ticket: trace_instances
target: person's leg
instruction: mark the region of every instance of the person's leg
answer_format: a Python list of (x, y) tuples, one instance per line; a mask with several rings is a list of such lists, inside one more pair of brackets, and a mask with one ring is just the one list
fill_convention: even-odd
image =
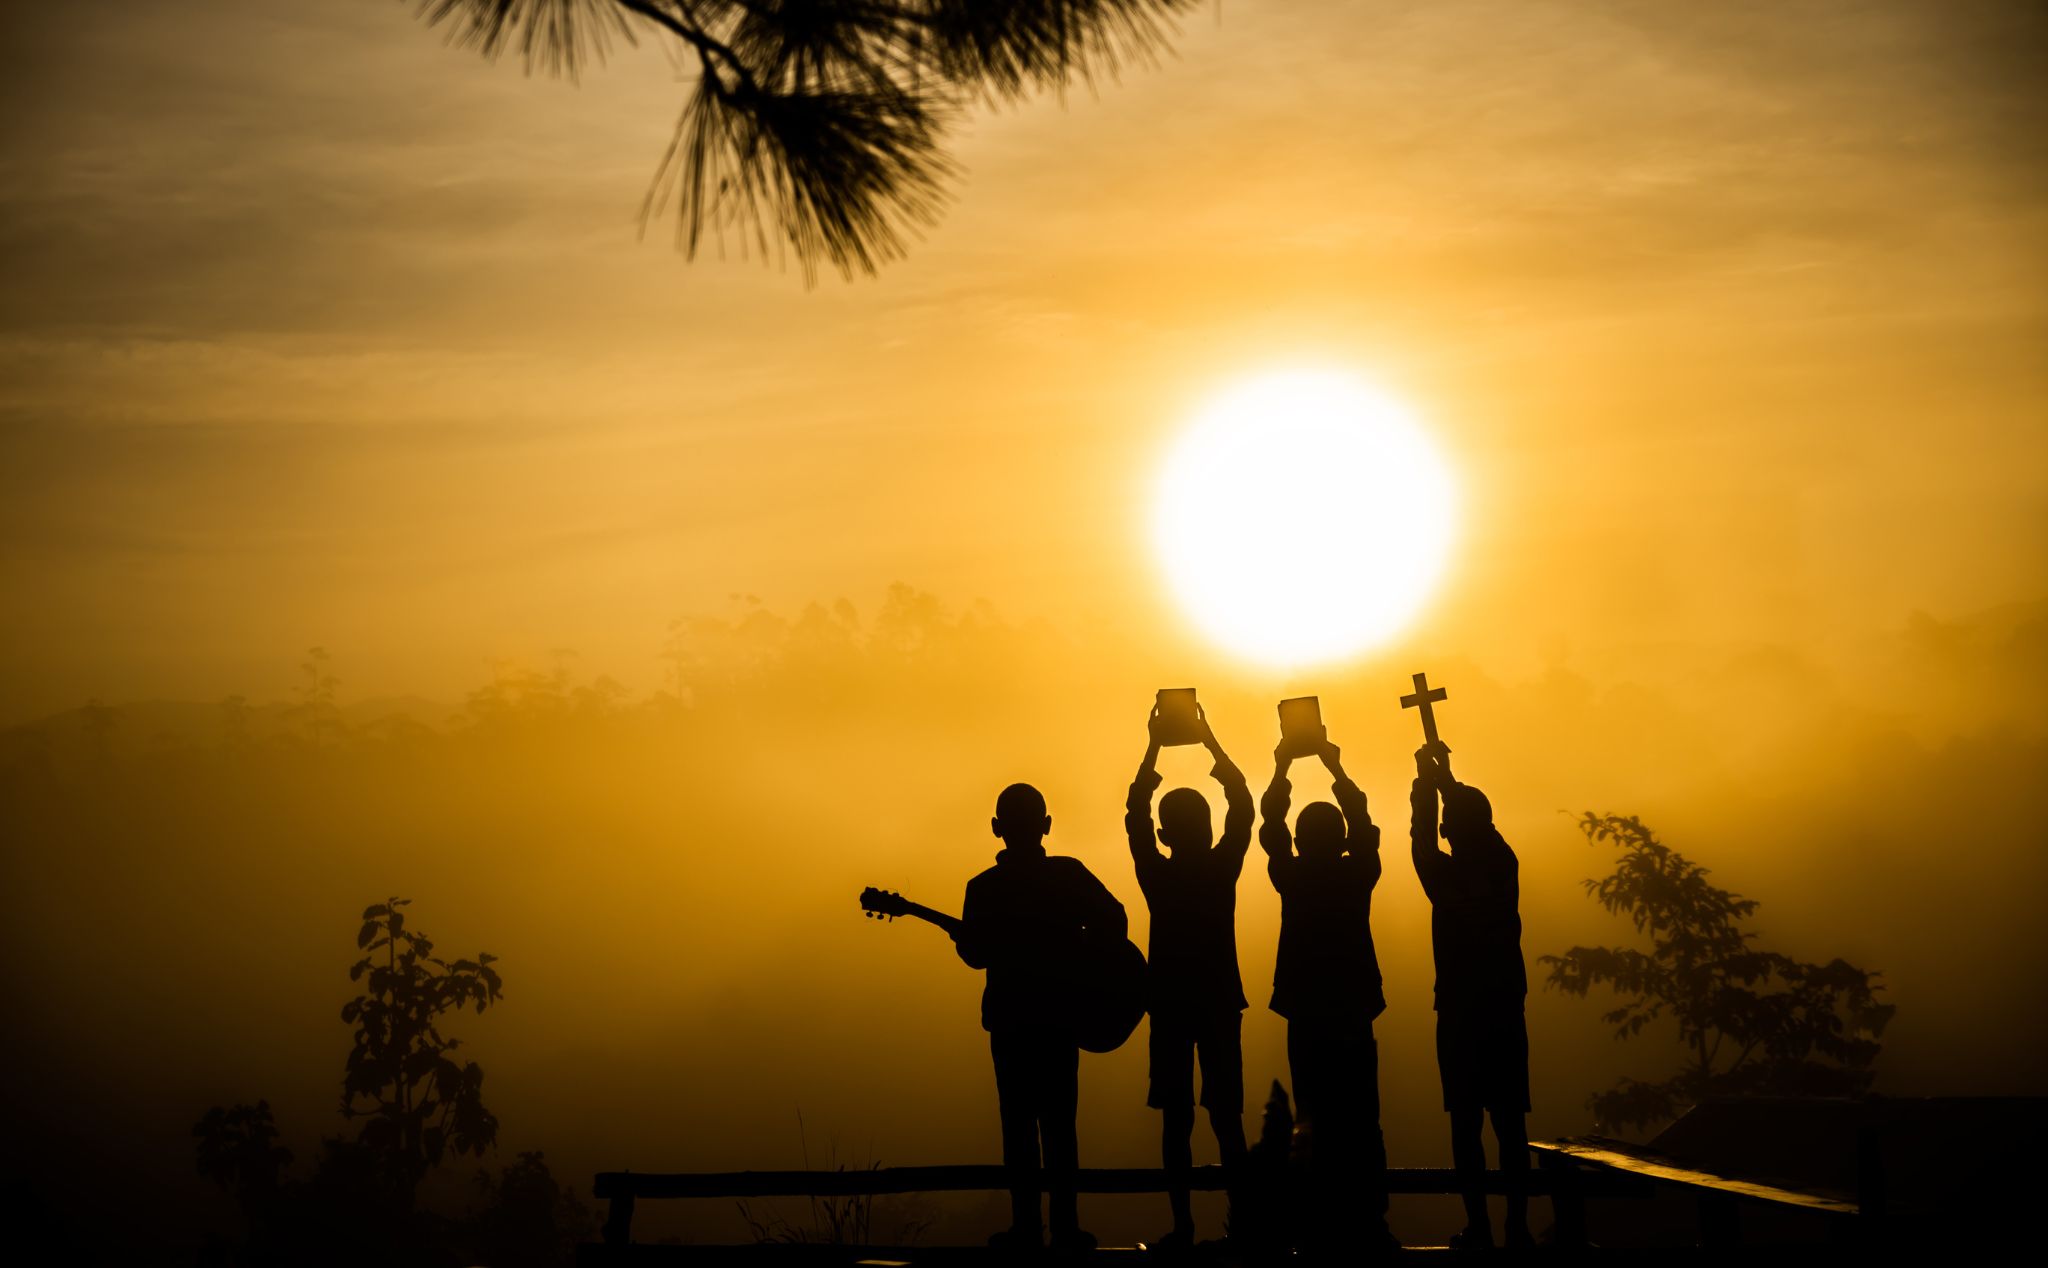
[(1206, 1017), (1201, 1026), (1198, 1050), (1202, 1080), (1200, 1105), (1206, 1110), (1226, 1177), (1226, 1194), (1231, 1216), (1226, 1216), (1227, 1224), (1233, 1222), (1237, 1204), (1243, 1196), (1247, 1151), (1243, 1123), (1244, 1094), (1242, 1068), (1241, 1015), (1236, 1009)]
[(1338, 1166), (1342, 1132), (1335, 1103), (1338, 1072), (1330, 1068), (1327, 1026), (1307, 1019), (1290, 1020), (1288, 1031), (1290, 1069), (1295, 1082), (1297, 1119), (1307, 1124), (1307, 1152), (1305, 1173), (1300, 1190), (1300, 1245), (1310, 1248), (1327, 1248), (1336, 1243), (1342, 1220), (1340, 1194), (1332, 1179)]
[(1483, 1182), (1485, 1159), (1482, 1135), (1484, 1124), (1483, 1096), (1474, 1078), (1476, 1037), (1466, 1014), (1438, 1009), (1436, 1027), (1437, 1053), (1444, 1107), (1450, 1116), (1453, 1159), (1468, 1220), (1467, 1230), (1456, 1241), (1478, 1246), (1491, 1245), (1491, 1233)]
[(1013, 1214), (1012, 1233), (1036, 1243), (1041, 1229), (1038, 1176), (1039, 1156), (1036, 1080), (1027, 1037), (1008, 1033), (992, 1033), (990, 1038), (996, 1078), (1001, 1128), (1003, 1163), (1009, 1174)]
[(1173, 1224), (1171, 1231), (1161, 1239), (1162, 1246), (1192, 1244), (1194, 1231), (1187, 1174), (1192, 1165), (1191, 1137), (1194, 1123), (1194, 1079), (1195, 1045), (1193, 1028), (1184, 1017), (1154, 1012), (1150, 1023), (1149, 1050), (1150, 1085), (1147, 1104), (1162, 1112), (1161, 1152)]
[(1386, 1155), (1381, 1118), (1377, 1042), (1368, 1023), (1355, 1055), (1356, 1109), (1354, 1125), (1363, 1210), (1378, 1215), (1378, 1227), (1365, 1230), (1367, 1239), (1388, 1240), (1385, 1219), (1389, 1206), (1386, 1184)]
[(1467, 1236), (1476, 1236), (1480, 1245), (1491, 1244), (1491, 1230), (1483, 1179), (1486, 1163), (1483, 1141), (1484, 1111), (1478, 1106), (1457, 1106), (1451, 1109), (1452, 1152), (1467, 1216)]
[(1527, 1223), (1527, 1197), (1523, 1187), (1529, 1173), (1529, 1155), (1525, 1117), (1521, 1112), (1495, 1110), (1491, 1114), (1501, 1168), (1508, 1182), (1507, 1213), (1504, 1231), (1505, 1244), (1511, 1247), (1533, 1245), (1533, 1240)]
[(1246, 1159), (1246, 1144), (1242, 1118), (1244, 1098), (1242, 1066), (1241, 1012), (1231, 1011), (1208, 1020), (1198, 1049), (1202, 1076), (1201, 1106), (1206, 1109), (1218, 1143), (1220, 1161), (1226, 1168), (1236, 1172)]
[(1079, 1227), (1074, 1185), (1078, 1162), (1076, 1119), (1078, 1096), (1078, 1049), (1071, 1042), (1041, 1041), (1037, 1061), (1041, 1075), (1038, 1119), (1043, 1144), (1045, 1169), (1059, 1178), (1054, 1181), (1057, 1186), (1050, 1194), (1050, 1223), (1054, 1242), (1072, 1248), (1084, 1241), (1093, 1242)]
[(1163, 1109), (1162, 1146), (1162, 1164), (1167, 1173), (1169, 1196), (1173, 1225), (1170, 1237), (1177, 1241), (1192, 1242), (1194, 1231), (1188, 1175), (1193, 1165), (1191, 1139), (1194, 1123), (1194, 1107), (1191, 1103), (1185, 1106)]
[(1287, 1029), (1287, 1053), (1294, 1100), (1294, 1112), (1297, 1124), (1309, 1124), (1310, 1149), (1313, 1150), (1315, 1104), (1316, 1098), (1313, 1037), (1311, 1029), (1307, 1022), (1290, 1020)]

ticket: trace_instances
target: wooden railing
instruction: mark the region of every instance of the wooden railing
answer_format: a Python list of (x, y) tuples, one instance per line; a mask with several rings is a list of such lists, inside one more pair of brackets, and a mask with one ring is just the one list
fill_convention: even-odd
[[(602, 1245), (588, 1250), (629, 1246), (636, 1202), (641, 1199), (725, 1199), (759, 1197), (824, 1197), (935, 1192), (1007, 1190), (1010, 1176), (1001, 1165), (953, 1165), (822, 1171), (749, 1171), (714, 1173), (603, 1172), (596, 1175), (595, 1196), (608, 1202)], [(1525, 1194), (1582, 1203), (1587, 1197), (1642, 1197), (1650, 1192), (1649, 1182), (1633, 1176), (1577, 1169), (1484, 1172), (1483, 1187), (1488, 1194), (1505, 1194), (1517, 1188)], [(1088, 1194), (1138, 1194), (1167, 1192), (1168, 1172), (1161, 1168), (1083, 1168), (1074, 1174), (1073, 1191)], [(1443, 1168), (1388, 1168), (1384, 1178), (1388, 1194), (1454, 1195), (1464, 1191), (1457, 1172)], [(1189, 1190), (1222, 1191), (1231, 1185), (1224, 1167), (1198, 1166), (1178, 1176)], [(1050, 1187), (1053, 1175), (1041, 1174), (1041, 1188)], [(586, 1262), (603, 1262), (603, 1254), (585, 1255)]]

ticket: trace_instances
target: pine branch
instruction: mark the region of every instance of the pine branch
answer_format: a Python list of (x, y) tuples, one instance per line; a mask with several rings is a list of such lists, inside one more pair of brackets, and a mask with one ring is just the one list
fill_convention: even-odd
[(948, 125), (966, 102), (1006, 99), (1117, 74), (1123, 65), (1154, 59), (1167, 48), (1174, 21), (1196, 0), (418, 0), (416, 11), (427, 25), (447, 28), (450, 43), (493, 59), (516, 47), (527, 68), (574, 79), (589, 60), (603, 60), (613, 38), (636, 43), (636, 30), (677, 44), (699, 69), (642, 206), (642, 227), (672, 208), (677, 218), (676, 243), (688, 258), (731, 231), (744, 254), (795, 255), (808, 283), (823, 263), (849, 277), (901, 256), (918, 230), (935, 222), (956, 169), (944, 146)]

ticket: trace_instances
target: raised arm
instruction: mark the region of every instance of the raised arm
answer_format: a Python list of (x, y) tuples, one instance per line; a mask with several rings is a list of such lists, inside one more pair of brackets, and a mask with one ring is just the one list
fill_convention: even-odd
[(1223, 829), (1216, 848), (1229, 857), (1233, 870), (1240, 867), (1249, 847), (1254, 817), (1254, 806), (1245, 776), (1222, 749), (1207, 721), (1205, 713), (1200, 713), (1203, 742), (1213, 759), (1211, 774), (1224, 788), (1226, 806)]
[(1159, 714), (1155, 705), (1148, 724), (1149, 741), (1145, 756), (1127, 792), (1125, 824), (1129, 846), (1135, 865), (1141, 872), (1150, 862), (1164, 858), (1158, 848), (1152, 813), (1152, 795), (1161, 781), (1155, 767), (1160, 745), (1158, 736)]
[(1287, 820), (1292, 787), (1287, 778), (1290, 759), (1282, 748), (1275, 752), (1275, 774), (1260, 802), (1261, 822), (1259, 837), (1261, 846), (1268, 856), (1268, 873), (1276, 890), (1285, 893), (1292, 878), (1295, 859), (1292, 839)]
[(1371, 820), (1366, 795), (1341, 767), (1341, 749), (1325, 740), (1320, 755), (1333, 780), (1333, 796), (1346, 822), (1345, 852), (1366, 875), (1368, 885), (1376, 883), (1382, 869), (1379, 851), (1380, 830)]
[(1449, 859), (1438, 847), (1438, 805), (1441, 768), (1431, 747), (1426, 745), (1417, 751), (1417, 775), (1411, 786), (1411, 843), (1414, 866), (1425, 893), (1433, 901), (1437, 900)]

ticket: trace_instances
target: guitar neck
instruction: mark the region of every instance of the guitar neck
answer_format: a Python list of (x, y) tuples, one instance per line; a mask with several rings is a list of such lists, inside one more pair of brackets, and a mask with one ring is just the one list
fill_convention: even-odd
[(950, 934), (956, 934), (961, 926), (961, 919), (919, 904), (906, 902), (903, 914), (923, 920), (940, 928)]

